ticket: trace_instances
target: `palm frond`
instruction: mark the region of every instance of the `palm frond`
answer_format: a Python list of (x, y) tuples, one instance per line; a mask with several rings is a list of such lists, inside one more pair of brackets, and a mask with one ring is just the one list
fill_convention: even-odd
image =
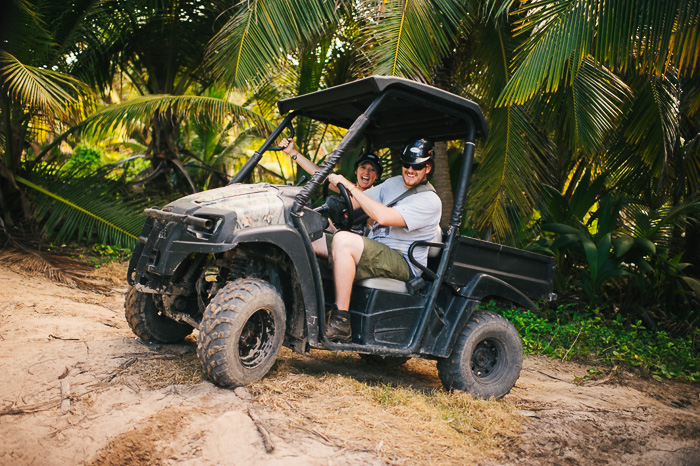
[(35, 273), (40, 274), (53, 281), (73, 287), (104, 293), (108, 293), (111, 287), (106, 283), (101, 283), (90, 276), (95, 269), (75, 259), (46, 252), (32, 246), (27, 246), (26, 238), (10, 238), (10, 244), (0, 249), (0, 263), (9, 268), (25, 273)]
[(74, 116), (78, 111), (82, 110), (81, 103), (90, 101), (91, 91), (86, 85), (69, 75), (42, 68), (31, 66), (23, 63), (7, 52), (0, 50), (0, 87), (7, 89), (8, 94), (21, 106), (26, 106), (36, 109), (45, 114), (66, 117)]
[(558, 99), (545, 95), (534, 99), (532, 105), (533, 113), (540, 116), (543, 127), (547, 128), (566, 146), (562, 146), (578, 158), (583, 154), (588, 160), (601, 151), (611, 135), (618, 127), (627, 103), (631, 100), (632, 92), (625, 82), (603, 67), (596, 66), (588, 57), (579, 69), (571, 87), (559, 92)]
[(489, 135), (477, 156), (477, 166), (468, 199), (468, 209), (472, 211), (470, 217), (474, 227), (481, 232), (490, 231), (501, 241), (512, 238), (522, 220), (531, 218), (542, 185), (549, 182), (546, 166), (551, 150), (543, 132), (534, 123), (530, 112), (522, 106), (512, 106), (494, 109), (494, 103), (511, 76), (508, 68), (516, 43), (509, 34), (508, 25), (491, 18), (487, 21), (476, 20), (470, 35), (467, 39), (481, 44), (472, 53), (473, 62), (465, 63), (458, 62), (460, 72), (466, 74), (470, 83), (470, 89), (478, 95), (482, 108), (488, 111)]
[(404, 0), (384, 2), (382, 10), (370, 30), (376, 45), (369, 53), (370, 58), (374, 63), (374, 74), (400, 76), (412, 78), (416, 77), (426, 82), (431, 82), (431, 70), (439, 60), (449, 52), (451, 41), (459, 27), (466, 14), (464, 2), (451, 0), (433, 0), (427, 1)]
[(489, 137), (479, 158), (480, 165), (474, 176), (474, 182), (469, 201), (470, 206), (485, 206), (475, 219), (475, 223), (478, 229), (483, 230), (491, 226), (499, 239), (504, 240), (511, 236), (513, 226), (510, 220), (513, 215), (529, 218), (535, 207), (534, 199), (538, 196), (542, 181), (546, 179), (543, 157), (547, 152), (546, 143), (531, 122), (523, 108), (511, 106), (503, 109), (494, 109), (490, 115), (491, 123)]
[(35, 65), (44, 64), (50, 54), (53, 40), (41, 15), (37, 11), (36, 2), (27, 0), (14, 0), (0, 3), (0, 14), (3, 20), (0, 29), (0, 47), (23, 63)]
[[(616, 182), (626, 187), (630, 192), (645, 193), (656, 191), (683, 174), (673, 172), (674, 166), (671, 162), (674, 156), (681, 156), (674, 150), (679, 136), (678, 131), (680, 92), (677, 81), (669, 79), (658, 79), (653, 77), (648, 79), (638, 78), (631, 84), (635, 97), (626, 113), (627, 117), (619, 129), (621, 137), (608, 153), (608, 163)], [(660, 183), (656, 188), (652, 188), (653, 179)]]
[(233, 16), (216, 35), (211, 41), (205, 58), (216, 76), (234, 87), (255, 87), (262, 82), (270, 71), (279, 65), (280, 60), (284, 58), (300, 44), (312, 37), (319, 35), (337, 23), (347, 1), (309, 0), (288, 0), (284, 1), (264, 0), (252, 0), (239, 3)]
[(667, 0), (643, 0), (632, 2), (625, 0), (609, 0), (602, 2), (598, 0), (531, 0), (522, 3), (517, 12), (517, 33), (527, 35), (526, 41), (516, 57), (514, 77), (501, 95), (500, 104), (523, 103), (539, 92), (556, 92), (561, 85), (571, 85), (585, 57), (592, 56), (598, 64), (606, 64), (611, 70), (624, 72), (629, 69), (661, 77), (673, 66), (683, 75), (694, 75), (700, 55), (700, 0), (675, 1)]
[(108, 106), (84, 120), (83, 125), (85, 130), (96, 135), (106, 135), (124, 128), (140, 128), (148, 125), (154, 114), (169, 112), (175, 117), (182, 118), (195, 118), (199, 115), (205, 115), (209, 120), (223, 122), (230, 118), (236, 119), (238, 123), (257, 126), (264, 130), (270, 131), (274, 129), (274, 125), (257, 113), (246, 108), (221, 99), (203, 96), (188, 96), (150, 95), (136, 98), (119, 104)]
[(33, 172), (33, 181), (17, 176), (16, 180), (33, 191), (33, 204), (38, 220), (44, 224), (45, 234), (60, 241), (71, 239), (92, 241), (94, 236), (99, 243), (121, 246), (133, 246), (144, 223), (144, 218), (139, 215), (147, 205), (144, 200), (129, 201), (118, 197), (117, 190), (121, 185), (105, 176), (104, 172), (100, 171), (86, 174), (78, 170), (64, 172), (54, 166), (43, 166)]

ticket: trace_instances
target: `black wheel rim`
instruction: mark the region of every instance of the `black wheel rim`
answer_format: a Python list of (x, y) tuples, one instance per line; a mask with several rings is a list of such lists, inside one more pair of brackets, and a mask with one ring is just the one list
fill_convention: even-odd
[(496, 377), (502, 363), (501, 347), (493, 340), (486, 339), (477, 344), (473, 352), (471, 360), (471, 368), (474, 375), (480, 379), (488, 379)]
[(272, 349), (274, 333), (275, 328), (273, 315), (268, 310), (260, 309), (251, 315), (245, 324), (242, 330), (239, 341), (239, 358), (242, 365), (249, 368), (254, 368), (266, 359)]

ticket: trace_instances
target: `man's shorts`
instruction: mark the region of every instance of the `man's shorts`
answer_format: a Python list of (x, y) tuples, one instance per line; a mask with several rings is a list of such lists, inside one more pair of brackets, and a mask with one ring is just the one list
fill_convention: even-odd
[[(357, 264), (355, 280), (360, 280), (378, 277), (396, 279), (402, 281), (408, 281), (410, 278), (410, 268), (404, 257), (400, 252), (389, 247), (375, 240), (363, 236), (364, 248), (359, 263)], [(326, 242), (329, 253), (328, 261), (330, 266), (333, 267), (331, 250), (332, 235), (326, 234)]]

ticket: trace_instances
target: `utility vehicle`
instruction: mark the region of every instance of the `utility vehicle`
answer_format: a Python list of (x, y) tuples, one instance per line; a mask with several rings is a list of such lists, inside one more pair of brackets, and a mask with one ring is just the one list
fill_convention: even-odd
[[(440, 380), (446, 388), (467, 391), (480, 398), (501, 398), (513, 388), (522, 367), (522, 345), (515, 327), (499, 314), (475, 310), (483, 300), (495, 298), (534, 310), (536, 300), (552, 300), (553, 258), (459, 235), (459, 228), (468, 189), (476, 139), (486, 137), (488, 127), (477, 103), (425, 84), (400, 78), (375, 76), (278, 102), (279, 113), (287, 116), (226, 186), (186, 196), (161, 208), (146, 209), (147, 219), (128, 267), (129, 290), (125, 302), (126, 319), (135, 334), (146, 342), (177, 343), (197, 329), (197, 352), (206, 376), (221, 387), (245, 385), (266, 376), (283, 346), (304, 354), (313, 348), (356, 353), (370, 362), (398, 365), (413, 357), (435, 359)], [(355, 283), (350, 304), (352, 342), (334, 342), (325, 337), (326, 311), (334, 300), (331, 270), (312, 252), (312, 242), (322, 237), (329, 216), (339, 228), (348, 228), (354, 221), (351, 201), (345, 190), (314, 208), (317, 194), (342, 157), (363, 144), (372, 150), (403, 147), (410, 140), (423, 137), (436, 141), (464, 140), (463, 159), (449, 224), (435, 241), (415, 243), (408, 254), (423, 274), (407, 283), (379, 277)], [(301, 117), (347, 129), (344, 138), (304, 186), (245, 183), (266, 151), (282, 150), (275, 142), (293, 134), (293, 122)], [(427, 268), (413, 260), (413, 250), (422, 247), (432, 248)]]

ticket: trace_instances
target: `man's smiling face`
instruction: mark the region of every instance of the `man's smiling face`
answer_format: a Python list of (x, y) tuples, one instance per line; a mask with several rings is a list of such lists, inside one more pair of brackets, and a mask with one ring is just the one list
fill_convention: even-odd
[(402, 170), (402, 176), (406, 187), (409, 188), (416, 186), (427, 180), (428, 176), (432, 169), (432, 163), (426, 163), (414, 165), (411, 165), (404, 163)]

